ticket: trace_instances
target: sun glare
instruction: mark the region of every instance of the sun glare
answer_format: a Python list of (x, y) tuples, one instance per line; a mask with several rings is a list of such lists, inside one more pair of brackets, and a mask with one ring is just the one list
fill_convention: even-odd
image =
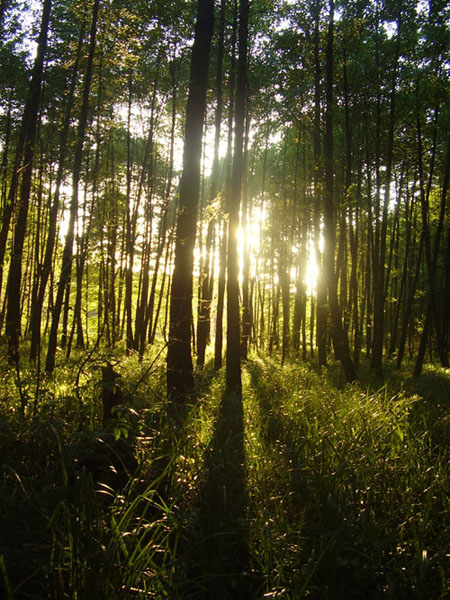
[(311, 242), (309, 246), (309, 253), (308, 260), (305, 272), (304, 282), (306, 286), (307, 292), (309, 294), (315, 293), (316, 289), (318, 273), (318, 266), (316, 261), (313, 243)]
[[(242, 282), (244, 262), (244, 252), (247, 251), (251, 257), (255, 257), (259, 254), (261, 247), (261, 237), (263, 233), (264, 224), (267, 217), (267, 209), (263, 206), (256, 206), (251, 209), (245, 228), (242, 224), (243, 220), (241, 213), (241, 224), (237, 233), (238, 242), (239, 262), (240, 275), (239, 276), (240, 282)], [(256, 275), (256, 268), (255, 261), (251, 259), (250, 264), (251, 271), (249, 276), (253, 277)]]

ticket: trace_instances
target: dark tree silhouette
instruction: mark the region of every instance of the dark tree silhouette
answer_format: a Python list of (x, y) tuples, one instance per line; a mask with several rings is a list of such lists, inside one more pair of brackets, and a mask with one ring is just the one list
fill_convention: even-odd
[(193, 368), (191, 348), (193, 270), (193, 254), (195, 241), (200, 182), (200, 168), (203, 128), (206, 105), (206, 93), (208, 76), (209, 58), (214, 18), (214, 3), (210, 0), (199, 0), (197, 10), (197, 18), (194, 43), (192, 50), (189, 91), (187, 102), (182, 174), (180, 184), (176, 237), (175, 261), (170, 298), (170, 322), (167, 358), (167, 390), (169, 397), (176, 401), (180, 401), (193, 391)]

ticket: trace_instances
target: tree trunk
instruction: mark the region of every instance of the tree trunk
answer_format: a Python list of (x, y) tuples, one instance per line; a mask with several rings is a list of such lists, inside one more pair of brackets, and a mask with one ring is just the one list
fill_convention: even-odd
[(192, 298), (193, 276), (193, 254), (195, 242), (197, 214), (200, 186), (200, 168), (203, 128), (206, 106), (206, 95), (210, 48), (213, 29), (214, 13), (214, 4), (212, 0), (198, 0), (196, 28), (191, 60), (190, 81), (186, 114), (185, 136), (183, 158), (183, 169), (180, 185), (174, 268), (170, 298), (170, 323), (167, 359), (167, 390), (169, 398), (180, 402), (193, 392), (193, 370), (191, 350)]
[(74, 230), (78, 209), (78, 187), (80, 182), (85, 132), (88, 120), (89, 98), (93, 67), (93, 62), (96, 44), (97, 24), (99, 0), (94, 0), (90, 33), (89, 51), (84, 84), (81, 110), (78, 124), (72, 182), (72, 194), (68, 229), (64, 246), (60, 278), (58, 284), (56, 300), (53, 309), (46, 361), (46, 372), (50, 374), (54, 371), (58, 327), (65, 293), (69, 291), (72, 267)]
[(401, 311), (405, 301), (409, 259), (411, 240), (411, 221), (414, 208), (414, 195), (409, 193), (409, 188), (406, 192), (405, 209), (405, 217), (404, 232), (403, 234), (405, 239), (404, 248), (403, 263), (400, 281), (400, 285), (397, 296), (397, 303), (394, 315), (393, 330), (389, 351), (389, 355), (393, 355), (397, 348), (398, 329)]
[(222, 222), (222, 234), (219, 247), (219, 264), (217, 301), (216, 316), (215, 339), (214, 367), (215, 371), (219, 370), (222, 366), (223, 331), (223, 322), (224, 304), (226, 280), (226, 262), (227, 240), (227, 224), (224, 219)]
[(313, 144), (314, 166), (314, 237), (315, 257), (318, 273), (316, 285), (317, 289), (316, 314), (316, 342), (318, 350), (318, 357), (319, 365), (323, 366), (327, 364), (327, 352), (326, 348), (327, 334), (327, 314), (326, 283), (321, 248), (321, 208), (322, 190), (321, 181), (322, 175), (320, 134), (321, 112), (320, 104), (321, 100), (320, 85), (319, 27), (321, 5), (320, 0), (316, 0), (314, 7), (314, 79), (314, 125)]
[[(204, 366), (205, 354), (210, 332), (210, 316), (213, 286), (211, 276), (211, 250), (216, 220), (211, 217), (208, 223), (206, 242), (206, 256), (203, 262), (199, 286), (199, 299), (197, 329), (197, 365), (201, 370)], [(219, 36), (217, 53), (216, 84), (215, 136), (214, 143), (214, 154), (211, 177), (211, 183), (209, 197), (210, 203), (216, 199), (220, 188), (220, 180), (219, 150), (223, 104), (222, 83), (223, 71), (224, 41), (225, 15), (225, 0), (221, 0), (220, 9)]]
[(324, 267), (327, 278), (328, 295), (332, 325), (332, 336), (337, 355), (342, 365), (347, 382), (354, 382), (357, 378), (355, 367), (351, 358), (347, 334), (342, 325), (342, 317), (337, 294), (337, 279), (334, 262), (336, 233), (335, 229), (334, 206), (334, 190), (333, 179), (334, 175), (333, 154), (333, 61), (334, 15), (334, 1), (330, 0), (330, 12), (326, 53), (326, 129), (324, 147), (325, 175), (324, 206), (324, 234), (325, 240)]
[[(21, 178), (19, 207), (15, 226), (10, 265), (6, 292), (7, 298), (6, 335), (8, 342), (8, 351), (10, 360), (18, 359), (21, 324), (20, 296), (22, 277), (22, 265), (23, 249), (26, 233), (30, 198), (34, 152), (41, 92), (41, 87), (47, 43), (51, 6), (51, 0), (44, 0), (36, 58), (34, 64), (29, 90), (29, 95), (22, 120), (23, 150), (23, 160), (21, 164)], [(14, 165), (14, 169), (9, 196), (9, 203), (5, 208), (3, 224), (6, 228), (6, 237), (16, 192), (19, 181), (19, 175), (18, 170), (19, 164)], [(1, 259), (3, 265), (4, 249), (2, 242)], [(19, 157), (21, 152), (19, 141)]]
[(226, 391), (240, 396), (242, 391), (241, 378), (240, 339), (239, 288), (239, 267), (237, 247), (237, 236), (239, 225), (239, 214), (244, 162), (243, 151), (246, 108), (247, 76), (247, 56), (249, 5), (248, 0), (241, 0), (239, 4), (239, 21), (238, 42), (239, 50), (236, 92), (233, 166), (230, 190), (229, 205), (228, 251), (227, 260), (227, 346), (226, 369)]
[(179, 81), (180, 70), (177, 66), (175, 55), (170, 65), (170, 69), (172, 88), (172, 98), (171, 119), (170, 140), (168, 158), (168, 169), (165, 187), (163, 213), (160, 223), (158, 239), (158, 245), (154, 271), (147, 310), (148, 330), (148, 341), (151, 345), (154, 342), (164, 286), (166, 271), (168, 252), (166, 247), (166, 262), (163, 271), (160, 294), (158, 301), (156, 313), (154, 313), (154, 309), (156, 294), (156, 289), (159, 276), (159, 271), (161, 259), (164, 251), (165, 246), (170, 245), (170, 236), (167, 235), (168, 229), (169, 206), (172, 188), (174, 165), (174, 151), (177, 99), (177, 93)]
[[(376, 241), (375, 248), (373, 291), (373, 338), (371, 362), (371, 368), (380, 373), (382, 369), (382, 363), (384, 332), (385, 288), (386, 283), (385, 276), (386, 241), (387, 227), (387, 218), (390, 199), (390, 192), (392, 176), (394, 137), (396, 91), (398, 61), (400, 48), (400, 39), (401, 21), (397, 18), (397, 31), (396, 46), (390, 96), (389, 124), (387, 148), (383, 206), (379, 236)], [(380, 193), (379, 169), (377, 169), (377, 198)], [(379, 215), (376, 215), (378, 232)]]
[[(429, 181), (425, 192), (423, 169), (423, 158), (420, 117), (418, 119), (417, 133), (418, 138), (419, 179), (422, 220), (422, 230), (424, 235), (425, 253), (428, 275), (428, 299), (425, 323), (421, 338), (419, 350), (414, 371), (415, 377), (421, 374), (426, 342), (432, 322), (435, 327), (438, 352), (442, 366), (446, 368), (449, 366), (448, 356), (445, 347), (444, 337), (439, 319), (435, 287), (438, 255), (445, 215), (447, 189), (448, 191), (450, 164), (450, 135), (448, 138), (447, 153), (444, 171), (444, 178), (438, 222), (435, 234), (433, 249), (431, 245), (431, 238), (428, 221), (429, 199), (435, 152), (435, 142), (433, 145)], [(437, 108), (436, 110), (436, 121), (437, 119)]]
[[(214, 369), (219, 370), (222, 366), (223, 330), (223, 320), (226, 282), (226, 269), (228, 238), (228, 224), (225, 218), (222, 222), (222, 235), (219, 249), (218, 295), (216, 313), (215, 336)], [(225, 192), (226, 198), (228, 198), (231, 182), (232, 140), (233, 142), (233, 124), (236, 76), (235, 69), (236, 60), (235, 53), (237, 30), (238, 9), (237, 4), (237, 0), (234, 0), (233, 7), (233, 17), (230, 50), (229, 89), (228, 94), (229, 98), (228, 115), (227, 119), (228, 125), (227, 151), (226, 158), (226, 171)], [(225, 212), (229, 208), (225, 207)]]
[[(250, 294), (250, 254), (248, 233), (250, 209), (249, 204), (247, 179), (244, 174), (242, 189), (242, 211), (241, 209), (242, 219), (241, 228), (244, 233), (242, 243), (242, 251), (243, 255), (242, 260), (243, 265), (242, 272), (242, 316), (241, 339), (240, 344), (241, 358), (246, 361), (248, 357), (248, 348), (250, 341), (252, 321), (252, 316)], [(245, 124), (244, 144), (243, 167), (243, 173), (247, 174), (248, 139), (250, 124), (250, 116), (248, 111)]]
[(52, 268), (52, 260), (56, 240), (57, 224), (57, 220), (60, 203), (60, 191), (63, 180), (64, 170), (68, 147), (68, 137), (76, 84), (78, 75), (79, 64), (84, 36), (84, 28), (80, 28), (75, 62), (73, 66), (68, 95), (65, 110), (64, 118), (59, 147), (59, 158), (55, 186), (55, 190), (49, 216), (47, 240), (42, 265), (40, 271), (36, 301), (31, 308), (31, 329), (30, 358), (33, 362), (38, 354), (40, 345), (42, 312), (47, 285)]

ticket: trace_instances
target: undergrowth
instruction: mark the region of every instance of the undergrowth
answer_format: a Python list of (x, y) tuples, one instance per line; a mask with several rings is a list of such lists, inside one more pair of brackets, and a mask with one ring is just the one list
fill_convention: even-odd
[[(304, 366), (293, 365), (281, 370), (277, 364), (256, 358), (248, 364), (250, 398), (246, 405), (248, 429), (247, 447), (252, 504), (250, 511), (254, 563), (264, 574), (264, 597), (367, 598), (443, 598), (450, 592), (448, 554), (450, 523), (448, 491), (450, 487), (447, 446), (434, 445), (435, 430), (440, 423), (416, 419), (424, 402), (420, 395), (390, 394), (387, 387), (375, 392), (357, 386), (338, 389), (330, 385), (324, 373), (316, 373)], [(448, 397), (440, 397), (442, 402), (448, 406)]]
[[(22, 374), (21, 388), (27, 392), (26, 403), (17, 393), (19, 385), (13, 372), (5, 372), (1, 387), (2, 398), (0, 450), (1, 462), (0, 497), (0, 574), (4, 598), (65, 598), (85, 600), (103, 598), (168, 597), (172, 583), (179, 524), (172, 508), (173, 499), (161, 493), (172, 459), (164, 455), (174, 434), (167, 422), (160, 380), (163, 371), (152, 356), (142, 363), (133, 356), (115, 362), (124, 403), (114, 407), (114, 417), (107, 426), (102, 422), (101, 389), (101, 366), (112, 358), (98, 354), (88, 360), (82, 357), (57, 369), (53, 379), (36, 382), (31, 369)], [(40, 395), (32, 397), (32, 389)]]
[[(52, 380), (38, 379), (33, 368), (23, 369), (20, 383), (14, 370), (4, 369), (0, 387), (0, 592), (4, 598), (100, 598), (315, 598), (319, 599), (362, 598), (445, 598), (450, 596), (449, 535), (449, 460), (450, 382), (448, 372), (430, 367), (416, 380), (396, 372), (378, 389), (371, 383), (344, 386), (334, 371), (318, 370), (306, 364), (281, 365), (265, 356), (253, 355), (243, 368), (243, 403), (224, 394), (223, 374), (207, 370), (198, 380), (197, 397), (173, 416), (164, 396), (164, 361), (159, 350), (140, 362), (136, 356), (82, 355), (58, 368)], [(102, 422), (101, 367), (109, 362), (117, 372), (122, 401), (107, 424)]]

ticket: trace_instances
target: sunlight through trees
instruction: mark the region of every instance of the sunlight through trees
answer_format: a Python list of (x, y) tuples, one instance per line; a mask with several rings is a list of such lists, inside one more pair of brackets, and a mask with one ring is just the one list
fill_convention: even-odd
[[(221, 364), (227, 330), (227, 287), (237, 271), (237, 301), (242, 356), (255, 347), (298, 357), (301, 330), (303, 358), (316, 356), (322, 365), (333, 355), (358, 364), (364, 354), (378, 372), (387, 358), (417, 357), (416, 373), (429, 355), (448, 365), (448, 326), (449, 322), (447, 165), (448, 93), (448, 15), (444, 6), (405, 3), (362, 5), (351, 1), (334, 7), (317, 0), (309, 4), (253, 4), (249, 16), (248, 74), (242, 84), (239, 48), (241, 4), (225, 1), (217, 5), (206, 95), (197, 203), (193, 205), (193, 256), (186, 269), (193, 272), (192, 290), (186, 290), (193, 316), (186, 313), (187, 352), (199, 355), (199, 368), (214, 349), (216, 366)], [(190, 7), (164, 3), (125, 5), (99, 3), (94, 39), (92, 3), (53, 2), (49, 16), (49, 43), (45, 55), (38, 42), (39, 7), (2, 3), (2, 30), (1, 164), (2, 222), (0, 236), (2, 324), (8, 337), (10, 360), (23, 356), (30, 333), (32, 361), (45, 350), (47, 372), (76, 346), (125, 344), (128, 352), (143, 352), (158, 339), (174, 344), (179, 336), (169, 327), (170, 295), (176, 275), (177, 245), (185, 242), (176, 225), (182, 210), (183, 143), (195, 17)], [(36, 134), (26, 125), (31, 103), (35, 106), (32, 120)], [(336, 331), (350, 349), (342, 355)], [(228, 253), (237, 244), (236, 268)], [(44, 66), (40, 76), (33, 65), (33, 57)], [(332, 8), (333, 37), (327, 33)], [(242, 162), (242, 175), (236, 174), (237, 161)]]
[(0, 596), (7, 598), (279, 598), (446, 598), (450, 593), (448, 558), (449, 418), (450, 250), (450, 5), (443, 0), (196, 0), (0, 0)]

